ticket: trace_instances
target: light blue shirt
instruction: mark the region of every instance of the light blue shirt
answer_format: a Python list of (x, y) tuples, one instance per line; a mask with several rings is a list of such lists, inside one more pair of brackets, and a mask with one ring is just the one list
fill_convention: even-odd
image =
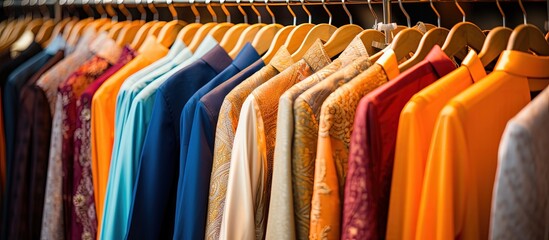
[[(193, 56), (161, 76), (155, 79), (136, 95), (132, 102), (126, 119), (119, 135), (118, 152), (114, 156), (114, 147), (109, 174), (109, 178), (106, 193), (101, 235), (101, 239), (124, 239), (128, 228), (128, 223), (133, 196), (133, 192), (141, 151), (149, 121), (150, 121), (156, 92), (157, 88), (172, 75), (186, 66), (199, 59), (217, 45), (217, 41), (213, 38), (208, 36), (201, 44)], [(135, 82), (135, 84), (140, 84), (141, 80)]]
[(125, 80), (120, 89), (118, 94), (115, 115), (115, 128), (114, 141), (111, 159), (115, 159), (118, 154), (119, 146), (121, 139), (121, 134), (133, 99), (142, 88), (138, 88), (133, 86), (139, 83), (149, 82), (155, 79), (191, 57), (192, 53), (189, 48), (185, 45), (183, 41), (178, 39), (173, 45), (166, 56), (156, 61), (150, 65), (140, 70), (129, 77)]

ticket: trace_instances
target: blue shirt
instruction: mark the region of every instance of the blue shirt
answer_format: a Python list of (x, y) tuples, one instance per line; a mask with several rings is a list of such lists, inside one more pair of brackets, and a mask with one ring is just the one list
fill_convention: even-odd
[(188, 100), (194, 93), (212, 79), (230, 64), (232, 60), (218, 44), (200, 59), (176, 73), (160, 86), (157, 91), (150, 121), (145, 138), (135, 184), (133, 201), (127, 239), (162, 239), (171, 238), (173, 233), (177, 181), (179, 166), (179, 121), (181, 111)]
[[(195, 93), (186, 104), (181, 114), (181, 119), (180, 124), (181, 132), (180, 165), (177, 198), (177, 207), (176, 209), (174, 239), (200, 239), (204, 237), (208, 198), (209, 187), (209, 180), (205, 185), (197, 185), (200, 181), (202, 175), (208, 175), (208, 180), (211, 169), (200, 169), (192, 168), (200, 171), (186, 170), (186, 166), (190, 164), (195, 164), (195, 161), (200, 161), (200, 158), (196, 160), (194, 159), (200, 156), (188, 148), (190, 138), (193, 144), (199, 146), (204, 143), (193, 142), (199, 140), (198, 133), (191, 135), (191, 129), (195, 130), (192, 125), (196, 107), (201, 97), (259, 59), (260, 57), (252, 45), (247, 43), (232, 63), (222, 72)], [(187, 158), (193, 162), (188, 162)], [(193, 154), (187, 155), (188, 152)]]

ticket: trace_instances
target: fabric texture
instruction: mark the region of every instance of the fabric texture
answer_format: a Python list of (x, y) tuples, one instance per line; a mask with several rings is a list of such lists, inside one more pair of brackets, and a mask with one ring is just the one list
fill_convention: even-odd
[(92, 173), (94, 178), (97, 183), (95, 194), (99, 194), (97, 198), (99, 202), (96, 209), (98, 212), (98, 226), (102, 227), (102, 218), (104, 210), (104, 206), (110, 167), (112, 150), (114, 139), (115, 124), (114, 126), (116, 97), (119, 90), (125, 79), (134, 73), (166, 55), (168, 51), (164, 46), (156, 42), (156, 38), (152, 36), (148, 36), (138, 51), (138, 55), (120, 69), (102, 84), (97, 90), (93, 96), (92, 103), (92, 108), (91, 129), (92, 163)]
[(272, 183), (266, 237), (268, 239), (296, 239), (295, 215), (293, 202), (291, 149), (293, 136), (294, 120), (293, 104), (295, 99), (305, 91), (322, 81), (330, 75), (343, 68), (361, 56), (369, 56), (361, 39), (356, 37), (340, 55), (337, 59), (325, 67), (295, 85), (289, 89), (280, 97), (277, 118), (276, 138), (274, 150)]
[(195, 239), (204, 237), (209, 189), (209, 179), (211, 172), (211, 161), (209, 162), (202, 156), (210, 154), (208, 151), (201, 149), (206, 147), (204, 142), (213, 142), (213, 134), (209, 141), (206, 137), (194, 123), (194, 119), (199, 118), (196, 114), (198, 103), (203, 96), (216, 87), (260, 58), (260, 56), (250, 43), (247, 43), (236, 57), (231, 64), (195, 93), (186, 103), (181, 113), (180, 122), (180, 167), (178, 184), (174, 239)]
[(529, 80), (532, 87), (536, 86), (536, 81), (546, 87), (549, 76), (549, 57), (541, 57), (517, 51), (505, 50), (501, 55), (493, 72), (449, 101), (439, 114), (430, 147), (421, 199), (416, 238), (452, 238), (457, 235), (465, 239), (487, 239), (489, 235), (490, 214), (493, 188), (497, 165), (498, 147), (507, 122), (530, 102), (530, 93)]
[(232, 147), (242, 105), (249, 94), (257, 87), (290, 66), (293, 62), (290, 54), (283, 45), (277, 52), (270, 63), (241, 83), (228, 93), (222, 103), (219, 113), (219, 118), (217, 122), (214, 145), (214, 151), (211, 177), (210, 178), (210, 191), (208, 203), (208, 217), (206, 229), (206, 239), (219, 239), (221, 225), (225, 203), (231, 156)]
[[(134, 173), (136, 176), (131, 213), (131, 223), (129, 227), (128, 238), (173, 238), (175, 215), (177, 215), (175, 202), (177, 194), (177, 181), (179, 173), (180, 121), (180, 115), (185, 104), (195, 92), (206, 84), (230, 64), (232, 60), (219, 45), (215, 44), (213, 48), (200, 59), (177, 72), (165, 81), (156, 91), (151, 117), (144, 140), (140, 159)], [(150, 208), (150, 203), (159, 206), (163, 210)]]
[(276, 124), (279, 98), (285, 91), (330, 63), (331, 61), (324, 50), (322, 42), (318, 39), (306, 53), (301, 60), (295, 63), (279, 74), (257, 88), (250, 94), (243, 104), (235, 137), (231, 158), (231, 168), (227, 185), (226, 201), (220, 233), (220, 238), (239, 239), (263, 239), (265, 235), (270, 197), (270, 190), (272, 175), (272, 166), (276, 133)]
[(424, 174), (432, 135), (438, 115), (446, 103), (452, 98), (487, 75), (482, 64), (474, 50), (470, 50), (468, 55), (462, 62), (461, 66), (417, 93), (407, 102), (400, 114), (397, 133), (391, 187), (386, 239), (415, 239), (415, 233)]
[(547, 160), (549, 156), (549, 135), (537, 133), (549, 133), (549, 88), (547, 88), (508, 122), (502, 137), (498, 152), (498, 167), (494, 184), (494, 195), (492, 201), (490, 227), (490, 239), (546, 239), (549, 229), (547, 224), (549, 207), (549, 164)]

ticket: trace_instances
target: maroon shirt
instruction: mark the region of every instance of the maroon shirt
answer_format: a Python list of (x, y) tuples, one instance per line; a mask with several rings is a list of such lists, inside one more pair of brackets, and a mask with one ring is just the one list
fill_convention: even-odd
[(412, 96), (424, 88), (456, 68), (455, 64), (446, 56), (439, 46), (435, 46), (428, 55), (425, 60), (419, 63), (412, 68), (402, 73), (396, 78), (381, 86), (362, 98), (356, 110), (355, 119), (351, 138), (348, 168), (345, 190), (342, 233), (342, 239), (353, 239), (359, 236), (363, 239), (384, 239), (386, 230), (392, 173), (399, 117), (403, 108)]
[(92, 83), (88, 85), (76, 103), (74, 146), (74, 155), (72, 167), (72, 180), (71, 185), (73, 201), (72, 204), (70, 228), (70, 239), (80, 239), (85, 235), (91, 237), (88, 239), (95, 239), (97, 234), (97, 215), (95, 207), (93, 180), (91, 165), (91, 143), (90, 134), (91, 112), (91, 102), (94, 94), (101, 85), (110, 77), (135, 57), (136, 53), (131, 49), (125, 46), (118, 61), (107, 70)]

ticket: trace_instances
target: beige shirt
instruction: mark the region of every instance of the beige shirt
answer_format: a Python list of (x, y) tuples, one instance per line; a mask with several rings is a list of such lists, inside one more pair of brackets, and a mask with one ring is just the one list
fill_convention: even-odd
[(296, 98), (308, 89), (327, 78), (327, 77), (351, 63), (359, 57), (368, 55), (365, 46), (361, 39), (356, 37), (334, 62), (323, 68), (319, 71), (293, 86), (282, 95), (279, 102), (277, 121), (275, 149), (273, 163), (273, 173), (266, 239), (296, 239), (296, 227), (294, 215), (299, 213), (294, 212), (294, 202), (292, 186), (292, 144), (294, 124), (294, 116), (293, 105)]
[(225, 207), (222, 222), (220, 239), (263, 239), (266, 226), (272, 174), (272, 166), (276, 133), (276, 124), (279, 98), (284, 92), (297, 83), (329, 64), (330, 60), (323, 49), (323, 43), (319, 39), (307, 52), (301, 60), (294, 64), (253, 91), (243, 104), (236, 133), (232, 152)]
[(209, 240), (218, 240), (219, 236), (225, 201), (229, 171), (232, 147), (242, 105), (244, 101), (254, 89), (293, 64), (290, 54), (283, 45), (272, 59), (270, 63), (254, 74), (237, 86), (226, 96), (220, 109), (215, 136), (214, 152), (211, 177), (210, 180), (210, 189), (208, 203), (208, 211), (205, 238)]

